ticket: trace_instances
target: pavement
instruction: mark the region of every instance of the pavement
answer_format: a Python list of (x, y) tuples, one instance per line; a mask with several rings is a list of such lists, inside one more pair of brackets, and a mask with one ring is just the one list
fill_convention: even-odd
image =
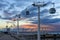
[(5, 35), (1, 37), (0, 36), (0, 40), (17, 40), (9, 35)]
[(18, 37), (18, 36), (11, 35), (2, 33), (0, 33), (0, 40), (20, 40)]

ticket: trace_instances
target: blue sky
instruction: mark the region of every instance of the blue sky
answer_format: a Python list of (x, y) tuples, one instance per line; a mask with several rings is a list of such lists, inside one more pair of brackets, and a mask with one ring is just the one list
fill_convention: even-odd
[[(11, 21), (11, 19), (13, 19), (17, 17), (16, 15), (21, 15), (20, 23), (21, 21), (26, 20), (23, 23), (28, 23), (28, 24), (37, 24), (39, 22), (37, 21), (37, 12), (39, 12), (37, 11), (37, 8), (32, 6), (32, 4), (33, 2), (40, 1), (42, 2), (44, 1), (46, 3), (48, 4), (45, 7), (41, 7), (41, 10), (40, 10), (41, 13), (40, 13), (40, 21), (42, 22), (40, 24), (43, 24), (43, 25), (53, 25), (54, 28), (57, 25), (59, 26), (60, 23), (60, 0), (57, 1), (57, 0), (9, 0), (9, 1), (8, 0), (0, 0), (0, 20), (3, 22), (3, 21), (6, 22), (8, 20), (8, 21)], [(52, 4), (51, 4), (53, 2), (55, 3), (56, 13), (55, 14), (51, 14), (49, 13), (49, 9), (52, 8)], [(28, 8), (29, 11), (30, 11), (30, 15), (27, 16), (27, 15), (25, 15), (25, 12), (26, 12), (26, 8)], [(57, 27), (60, 28), (60, 27)], [(2, 20), (4, 20), (2, 21)], [(5, 20), (6, 20), (6, 21)], [(1, 23), (1, 22), (0, 23)]]

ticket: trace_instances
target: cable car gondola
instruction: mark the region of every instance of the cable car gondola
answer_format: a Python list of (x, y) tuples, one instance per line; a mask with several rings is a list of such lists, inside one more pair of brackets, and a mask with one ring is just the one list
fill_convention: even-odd
[(56, 13), (56, 9), (54, 8), (55, 6), (53, 2), (52, 5), (53, 3), (53, 7), (49, 9), (49, 13), (52, 14)]

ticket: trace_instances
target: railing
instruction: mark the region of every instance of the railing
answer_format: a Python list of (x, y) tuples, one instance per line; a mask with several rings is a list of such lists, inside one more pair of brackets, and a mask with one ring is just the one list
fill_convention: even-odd
[[(60, 34), (60, 31), (44, 31), (42, 32), (41, 30), (41, 35), (46, 34)], [(36, 32), (19, 32), (20, 34), (27, 35), (33, 35), (38, 33)], [(10, 32), (16, 34), (16, 32), (12, 32), (14, 31)]]
[[(37, 32), (20, 32), (19, 36), (15, 34), (17, 32), (13, 32), (13, 34), (11, 31), (11, 35), (9, 34), (11, 37), (19, 40), (21, 39), (24, 40), (37, 40)], [(41, 39), (44, 40), (56, 40), (54, 39), (59, 40), (60, 40), (60, 31), (47, 31), (49, 32), (44, 31), (42, 32), (41, 33)], [(42, 36), (42, 34), (43, 34), (43, 35)]]

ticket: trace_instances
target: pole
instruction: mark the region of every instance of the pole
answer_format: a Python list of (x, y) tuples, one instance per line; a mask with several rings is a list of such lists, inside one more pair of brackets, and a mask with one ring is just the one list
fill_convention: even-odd
[(47, 5), (47, 4), (43, 2), (44, 3), (39, 2), (37, 3), (32, 4), (33, 6), (38, 7), (38, 25), (37, 36), (37, 40), (41, 40), (40, 37), (40, 7), (43, 7)]
[(19, 19), (17, 17), (17, 36), (19, 33)]
[(41, 40), (40, 37), (40, 6), (38, 6), (38, 29), (37, 36), (38, 36), (37, 40)]

